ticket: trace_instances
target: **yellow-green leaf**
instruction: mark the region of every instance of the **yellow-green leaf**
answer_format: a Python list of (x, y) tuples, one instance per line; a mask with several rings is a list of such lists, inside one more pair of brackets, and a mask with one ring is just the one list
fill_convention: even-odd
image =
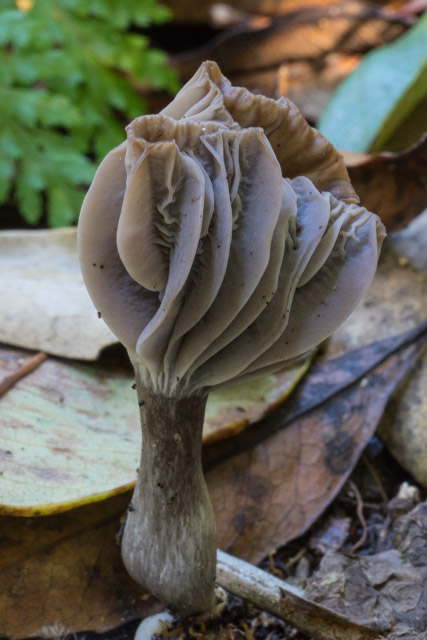
[[(73, 362), (52, 358), (45, 359), (40, 366), (11, 385), (34, 354), (9, 348), (0, 350), (0, 379), (8, 389), (0, 399), (0, 514), (31, 516), (58, 513), (91, 501), (97, 501), (132, 488), (139, 462), (140, 440), (139, 415), (135, 391), (132, 387), (133, 374), (124, 351), (117, 347), (94, 365)], [(304, 373), (309, 361), (295, 369), (212, 394), (208, 402), (204, 441), (210, 441), (237, 433), (249, 423), (260, 419), (289, 393)]]

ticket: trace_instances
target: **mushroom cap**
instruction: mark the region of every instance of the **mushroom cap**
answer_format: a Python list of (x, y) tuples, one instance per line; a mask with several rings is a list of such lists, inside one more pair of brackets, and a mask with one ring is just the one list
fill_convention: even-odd
[(78, 241), (82, 270), (90, 295), (106, 323), (128, 350), (132, 361), (138, 365), (145, 384), (168, 396), (192, 395), (279, 370), (327, 338), (351, 314), (374, 275), (385, 228), (376, 216), (359, 205), (340, 155), (321, 134), (309, 126), (293, 103), (283, 98), (277, 101), (232, 86), (213, 62), (205, 62), (161, 114), (138, 117), (127, 128), (127, 141), (109, 153), (101, 164), (84, 201), (79, 222)]

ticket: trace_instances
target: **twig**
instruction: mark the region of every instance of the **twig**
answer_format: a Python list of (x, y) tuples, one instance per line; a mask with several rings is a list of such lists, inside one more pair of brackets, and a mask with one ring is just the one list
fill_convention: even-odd
[(379, 640), (387, 629), (383, 627), (361, 625), (348, 619), (334, 611), (305, 598), (303, 590), (287, 583), (250, 564), (218, 550), (217, 555), (217, 583), (230, 592), (247, 600), (262, 610), (282, 619), (287, 623), (318, 640)]
[(18, 369), (12, 373), (6, 376), (1, 380), (0, 385), (0, 398), (4, 395), (22, 378), (40, 366), (47, 358), (47, 354), (43, 352), (39, 352), (30, 358)]
[(292, 567), (292, 566), (296, 564), (305, 554), (308, 548), (304, 547), (298, 551), (298, 553), (287, 561), (285, 566), (289, 572)]
[[(384, 507), (380, 504), (368, 502), (364, 501), (363, 503), (364, 509), (368, 509), (378, 511), (382, 511)], [(349, 497), (341, 496), (338, 499), (340, 503), (350, 504), (354, 506), (358, 504), (356, 500)]]
[(362, 534), (360, 538), (353, 546), (349, 551), (349, 555), (351, 555), (364, 544), (367, 538), (368, 533), (368, 529), (365, 518), (363, 512), (363, 500), (359, 491), (356, 485), (353, 481), (349, 480), (348, 483), (355, 496), (357, 504), (356, 511), (360, 522), (362, 527)]

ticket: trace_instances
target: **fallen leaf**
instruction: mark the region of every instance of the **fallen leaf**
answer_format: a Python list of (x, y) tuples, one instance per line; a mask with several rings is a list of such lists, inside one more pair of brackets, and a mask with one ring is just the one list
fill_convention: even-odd
[[(216, 514), (220, 547), (232, 554), (255, 563), (259, 561), (270, 551), (303, 533), (323, 511), (342, 487), (355, 465), (364, 447), (375, 431), (390, 397), (414, 365), (422, 345), (417, 342), (389, 356), (381, 365), (373, 368), (367, 364), (362, 374), (360, 365), (365, 361), (382, 361), (380, 343), (357, 354), (351, 353), (341, 359), (342, 376), (337, 367), (335, 381), (330, 375), (332, 363), (325, 363), (323, 382), (320, 366), (317, 372), (317, 381), (306, 394), (307, 405), (292, 397), (279, 410), (265, 420), (257, 430), (249, 429), (232, 441), (226, 441), (214, 451), (206, 452), (208, 486)], [(343, 389), (334, 395), (330, 394), (329, 383)], [(422, 343), (427, 339), (425, 325), (418, 340)], [(386, 341), (385, 353), (390, 354), (390, 342)], [(317, 408), (306, 413), (306, 409), (320, 404)], [(396, 347), (402, 343), (398, 337)], [(311, 386), (308, 378), (305, 386)]]
[[(250, 14), (269, 16), (274, 16), (286, 13), (302, 7), (322, 6), (330, 6), (340, 4), (341, 0), (274, 0), (274, 3), (269, 0), (227, 0), (224, 4), (226, 7)], [(216, 0), (207, 0), (202, 3), (195, 0), (166, 0), (163, 4), (169, 7), (172, 11), (175, 21), (179, 23), (188, 22), (190, 17), (193, 23), (203, 22), (210, 23), (213, 8), (218, 4)]]
[(342, 152), (353, 185), (361, 200), (362, 205), (379, 215), (389, 232), (404, 227), (427, 207), (427, 135), (424, 135), (420, 141), (409, 149), (397, 153), (385, 152), (370, 156), (365, 154), (354, 154), (347, 152)]
[[(57, 513), (91, 501), (98, 501), (133, 487), (139, 459), (141, 437), (136, 392), (132, 387), (133, 373), (125, 351), (118, 347), (113, 353), (106, 354), (94, 365), (43, 357), (12, 349), (0, 348), (0, 387), (6, 392), (0, 400), (0, 513), (25, 516)], [(268, 413), (289, 394), (308, 368), (309, 358), (305, 364), (280, 374), (268, 376), (253, 382), (237, 385), (212, 393), (209, 397), (204, 428), (204, 442), (213, 442), (236, 434)]]
[(217, 62), (225, 75), (235, 82), (235, 74), (251, 73), (270, 68), (276, 68), (284, 62), (300, 60), (316, 60), (319, 65), (319, 59), (331, 52), (349, 54), (362, 53), (382, 43), (392, 41), (405, 31), (410, 23), (406, 18), (391, 15), (380, 8), (374, 8), (358, 2), (344, 2), (336, 5), (332, 11), (323, 6), (305, 6), (283, 15), (272, 17), (268, 26), (263, 25), (259, 28), (250, 24), (244, 24), (222, 31), (205, 45), (197, 49), (173, 56), (170, 61), (183, 81), (192, 76), (203, 60), (211, 59)]
[(338, 88), (318, 122), (318, 128), (336, 147), (356, 152), (377, 151), (384, 149), (394, 132), (427, 94), (427, 60), (425, 42), (427, 34), (427, 15), (425, 15), (405, 34), (392, 43), (367, 54), (359, 66)]
[[(414, 326), (427, 319), (427, 270), (424, 266), (426, 258), (425, 241), (427, 230), (427, 211), (413, 221), (406, 229), (392, 234), (385, 241), (378, 269), (373, 281), (364, 298), (353, 314), (337, 331), (328, 342), (327, 355), (332, 357), (375, 340), (378, 335), (389, 336)], [(427, 355), (423, 355), (408, 383), (400, 389), (388, 412), (379, 427), (379, 434), (393, 455), (404, 468), (424, 486), (427, 486), (427, 433), (425, 428), (427, 412)]]
[(4, 343), (45, 352), (70, 358), (96, 359), (101, 349), (116, 342), (116, 338), (98, 318), (83, 281), (78, 263), (76, 243), (76, 229), (71, 228), (58, 230), (0, 231), (0, 298), (8, 302), (0, 310), (0, 341)]
[(236, 435), (245, 429), (248, 425), (256, 423), (275, 409), (290, 395), (309, 368), (312, 359), (310, 355), (302, 364), (294, 368), (249, 382), (231, 385), (222, 389), (215, 391), (209, 395), (206, 408), (203, 432), (203, 443), (207, 445)]
[(393, 524), (393, 548), (379, 553), (368, 556), (351, 558), (334, 552), (328, 552), (321, 561), (320, 567), (310, 579), (305, 595), (311, 599), (339, 613), (368, 625), (377, 622), (392, 626), (393, 630), (387, 638), (414, 638), (427, 629), (427, 590), (426, 586), (427, 568), (427, 502), (418, 505), (409, 514), (401, 516)]
[(63, 637), (73, 632), (90, 629), (100, 632), (119, 626), (125, 621), (155, 613), (163, 608), (161, 604), (142, 590), (128, 575), (122, 564), (119, 545), (116, 540), (120, 525), (120, 521), (130, 499), (130, 494), (124, 494), (99, 503), (85, 506), (63, 514), (40, 518), (30, 518), (0, 517), (0, 634), (18, 639), (29, 637)]
[[(323, 56), (320, 65), (318, 59), (310, 60), (287, 61), (280, 64), (275, 75), (275, 82), (268, 95), (284, 96), (296, 104), (307, 120), (313, 123), (317, 122), (337, 87), (358, 65), (362, 58), (362, 53), (342, 53), (333, 51)], [(239, 79), (235, 77), (234, 81), (238, 83)]]
[(380, 624), (362, 625), (356, 618), (343, 616), (335, 611), (306, 598), (302, 590), (251, 564), (219, 550), (217, 554), (217, 575), (218, 583), (232, 593), (256, 605), (261, 611), (265, 611), (286, 622), (299, 631), (318, 640), (382, 640), (388, 627)]
[[(347, 385), (347, 389), (325, 403), (320, 411), (313, 411), (261, 443), (252, 450), (227, 460), (207, 473), (207, 483), (212, 494), (219, 521), (219, 543), (223, 548), (237, 547), (242, 556), (258, 559), (278, 543), (294, 533), (325, 507), (344, 480), (364, 443), (374, 428), (378, 413), (395, 384), (411, 367), (417, 351), (414, 344), (388, 358), (368, 376), (368, 383), (350, 385), (350, 377), (336, 377), (337, 389)], [(114, 539), (120, 528), (120, 521), (132, 494), (127, 492), (96, 503), (90, 504), (59, 514), (36, 518), (0, 516), (0, 633), (20, 639), (58, 632), (62, 634), (85, 630), (104, 631), (134, 618), (152, 613), (159, 608), (124, 572)], [(378, 363), (393, 351), (391, 342), (387, 341), (383, 349), (377, 344), (370, 355), (369, 364)], [(283, 427), (283, 410), (279, 409), (258, 426)], [(326, 462), (329, 470), (326, 491), (315, 484), (326, 476), (317, 470)], [(395, 347), (407, 344), (417, 332), (395, 340)], [(353, 414), (341, 424), (347, 407), (352, 407)], [(242, 455), (248, 457), (250, 465), (247, 469), (241, 465)], [(346, 371), (353, 358), (350, 354), (345, 368), (342, 362), (338, 367)], [(309, 501), (297, 506), (296, 500), (305, 498), (309, 492)], [(362, 369), (358, 368), (353, 377), (360, 377)], [(298, 494), (301, 483), (308, 488)], [(362, 424), (358, 423), (362, 412), (365, 420)], [(315, 384), (319, 391), (319, 371)], [(334, 370), (328, 362), (328, 375)], [(241, 440), (245, 431), (233, 439)], [(26, 616), (19, 614), (25, 605)], [(322, 426), (325, 416), (329, 416), (328, 422)], [(307, 395), (313, 404), (313, 393)], [(218, 447), (218, 442), (206, 450)], [(316, 401), (323, 402), (320, 394)]]
[(409, 513), (402, 514), (393, 524), (392, 533), (392, 546), (401, 552), (405, 554), (407, 558), (414, 566), (419, 568), (422, 572), (423, 577), (427, 577), (427, 502), (417, 504)]
[[(253, 447), (266, 438), (302, 416), (348, 388), (358, 380), (362, 379), (366, 373), (378, 366), (400, 349), (404, 348), (422, 336), (427, 331), (427, 321), (407, 332), (374, 342), (366, 346), (347, 352), (336, 358), (322, 359), (312, 364), (309, 375), (301, 382), (287, 401), (272, 417), (271, 421), (264, 421), (261, 429), (253, 428), (238, 439), (231, 439), (224, 443), (206, 448), (205, 462), (208, 466), (215, 463), (223, 456), (229, 456), (239, 453), (243, 443), (246, 448)], [(282, 419), (276, 422), (273, 419), (282, 413)]]

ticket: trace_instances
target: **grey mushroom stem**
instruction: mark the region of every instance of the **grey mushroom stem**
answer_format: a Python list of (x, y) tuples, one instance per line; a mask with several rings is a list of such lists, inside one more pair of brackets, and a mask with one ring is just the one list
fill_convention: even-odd
[(210, 609), (214, 601), (214, 587), (216, 568), (216, 528), (214, 516), (202, 470), (201, 459), (202, 430), (207, 396), (196, 396), (177, 398), (154, 393), (142, 384), (136, 367), (136, 385), (140, 407), (142, 434), (141, 462), (136, 485), (127, 517), (122, 543), (122, 555), (127, 570), (134, 579), (182, 615), (188, 615)]
[(214, 62), (207, 61), (160, 114), (136, 118), (127, 128), (127, 140), (111, 151), (101, 163), (83, 204), (79, 222), (78, 243), (83, 276), (98, 313), (129, 352), (136, 371), (143, 434), (140, 472), (124, 532), (123, 558), (132, 577), (184, 616), (210, 609), (214, 598), (216, 536), (214, 519), (201, 467), (201, 441), (206, 394), (232, 384), (276, 373), (325, 340), (353, 311), (373, 278), (385, 229), (377, 217), (359, 205), (341, 156), (319, 132), (309, 126), (294, 104), (282, 97), (277, 101), (231, 85)]

